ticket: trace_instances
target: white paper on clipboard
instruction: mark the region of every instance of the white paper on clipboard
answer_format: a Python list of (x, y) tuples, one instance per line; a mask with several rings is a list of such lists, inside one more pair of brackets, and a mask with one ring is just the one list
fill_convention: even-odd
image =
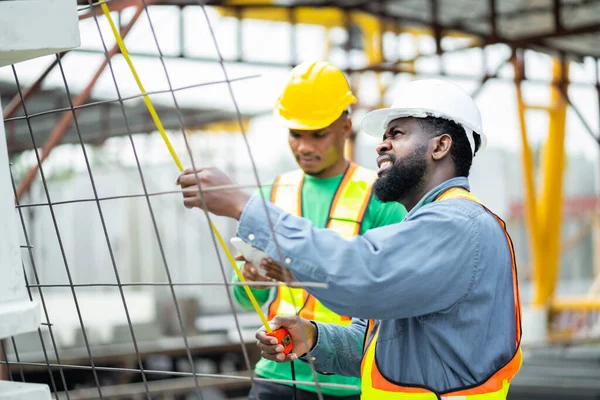
[(261, 261), (264, 259), (269, 257), (266, 253), (258, 249), (257, 249), (246, 243), (239, 237), (234, 237), (230, 239), (231, 244), (243, 255), (245, 259), (253, 265), (261, 276), (266, 277), (266, 271), (261, 268)]

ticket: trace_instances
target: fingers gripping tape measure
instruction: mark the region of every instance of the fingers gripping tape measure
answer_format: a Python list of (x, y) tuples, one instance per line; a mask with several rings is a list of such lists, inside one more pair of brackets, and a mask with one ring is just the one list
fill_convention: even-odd
[(267, 336), (274, 337), (278, 340), (278, 344), (281, 344), (283, 347), (283, 352), (286, 356), (291, 352), (293, 347), (292, 343), (292, 339), (289, 331), (285, 328), (281, 327), (271, 332), (267, 333)]

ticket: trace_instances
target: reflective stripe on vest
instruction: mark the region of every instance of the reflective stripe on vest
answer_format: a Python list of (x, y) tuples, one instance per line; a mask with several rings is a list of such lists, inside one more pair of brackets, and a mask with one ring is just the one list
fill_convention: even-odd
[(511, 381), (520, 369), (522, 362), (522, 354), (520, 345), (521, 337), (521, 308), (516, 271), (516, 264), (513, 246), (504, 222), (494, 214), (469, 192), (460, 188), (452, 188), (441, 195), (436, 201), (461, 198), (479, 203), (496, 218), (504, 231), (511, 254), (516, 328), (516, 351), (511, 360), (482, 383), (467, 387), (457, 388), (445, 393), (435, 393), (431, 388), (427, 388), (421, 385), (399, 384), (393, 383), (382, 375), (377, 365), (376, 358), (376, 346), (380, 324), (380, 321), (369, 321), (365, 338), (365, 351), (361, 366), (362, 392), (361, 399), (366, 400), (437, 400), (441, 399), (458, 400), (506, 400)]
[[(362, 221), (371, 197), (371, 187), (377, 176), (375, 172), (351, 163), (346, 171), (333, 200), (326, 227), (334, 230), (344, 237), (349, 238), (359, 234)], [(276, 315), (296, 315), (298, 310), (301, 317), (327, 323), (347, 324), (351, 323), (351, 318), (339, 315), (328, 309), (303, 289), (281, 286), (278, 290), (277, 296), (269, 308), (269, 320)], [(304, 174), (300, 169), (282, 175), (275, 180), (271, 194), (271, 202), (293, 215), (302, 216), (302, 188), (304, 180)]]

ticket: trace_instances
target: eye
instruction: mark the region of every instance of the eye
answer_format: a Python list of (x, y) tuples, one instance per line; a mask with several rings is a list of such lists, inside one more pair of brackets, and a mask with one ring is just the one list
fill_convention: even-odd
[(320, 139), (324, 138), (328, 136), (329, 132), (324, 132), (316, 134), (313, 136), (318, 139)]
[(292, 132), (290, 132), (290, 136), (295, 139), (301, 138), (300, 137), (300, 135), (296, 133)]
[(389, 131), (384, 134), (383, 140), (390, 139), (394, 139), (396, 136), (405, 134), (400, 130), (398, 129), (394, 129)]

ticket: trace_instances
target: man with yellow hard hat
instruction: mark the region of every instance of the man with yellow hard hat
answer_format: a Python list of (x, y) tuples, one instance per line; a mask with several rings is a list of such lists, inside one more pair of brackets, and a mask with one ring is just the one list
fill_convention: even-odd
[[(348, 109), (356, 100), (342, 71), (326, 61), (302, 63), (292, 70), (290, 79), (278, 100), (275, 111), (285, 122), (289, 130), (289, 146), (300, 168), (277, 177), (270, 188), (262, 190), (262, 196), (290, 213), (309, 219), (315, 227), (332, 229), (347, 238), (362, 234), (370, 229), (400, 222), (406, 214), (404, 207), (397, 203), (382, 203), (372, 194), (371, 186), (377, 177), (376, 173), (347, 160), (344, 156), (344, 146), (353, 129)], [(299, 288), (257, 286), (251, 290), (261, 306), (271, 298), (268, 317), (297, 315), (316, 321), (346, 325), (350, 324), (352, 318), (334, 313), (303, 289)], [(307, 382), (330, 383), (350, 385), (356, 389), (331, 388), (326, 385), (318, 387), (324, 399), (358, 399), (360, 395), (360, 382), (359, 378), (319, 373), (314, 374), (310, 366), (301, 362), (293, 362), (293, 368), (296, 381)], [(318, 399), (315, 385), (298, 384), (296, 389), (290, 385), (256, 380), (249, 398), (262, 400), (279, 399)], [(259, 377), (292, 381), (292, 370), (289, 365), (282, 364), (262, 358), (256, 365), (255, 372)], [(269, 277), (285, 281), (281, 267), (269, 260), (263, 260), (263, 266)], [(234, 286), (233, 295), (242, 308), (253, 309), (250, 301), (242, 286)], [(269, 280), (261, 276), (251, 264), (246, 263), (241, 271), (248, 282)]]

